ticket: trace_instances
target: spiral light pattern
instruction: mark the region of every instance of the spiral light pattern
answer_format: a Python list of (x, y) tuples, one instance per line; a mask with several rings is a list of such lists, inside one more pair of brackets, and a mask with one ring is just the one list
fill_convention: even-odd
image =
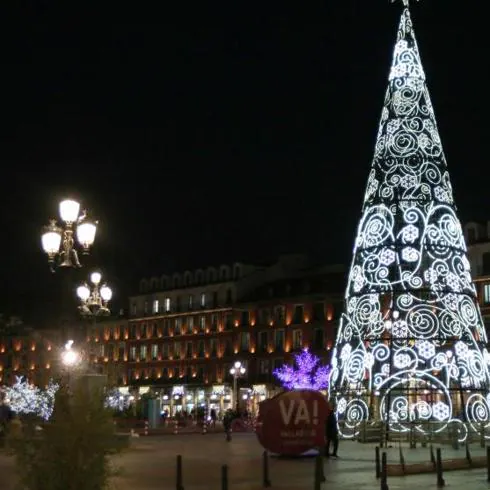
[(415, 425), (418, 432), (425, 432), (429, 421), (433, 432), (453, 426), (463, 441), (469, 431), (490, 425), (489, 367), (490, 357), (485, 348), (487, 339), (473, 284), (461, 225), (456, 215), (451, 184), (408, 8), (403, 9), (372, 164), (367, 183), (362, 216), (359, 224), (345, 299), (345, 305), (333, 354), (330, 393), (335, 400), (341, 429), (345, 437), (355, 437), (363, 420), (383, 420), (392, 431), (405, 432)]

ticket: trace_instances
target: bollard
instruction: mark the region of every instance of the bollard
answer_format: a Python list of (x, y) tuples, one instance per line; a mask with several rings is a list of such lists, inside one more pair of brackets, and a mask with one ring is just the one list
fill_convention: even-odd
[(416, 449), (416, 442), (415, 435), (415, 431), (413, 423), (411, 423), (409, 437), (409, 445), (410, 449)]
[(320, 482), (325, 482), (326, 481), (324, 471), (325, 450), (325, 445), (324, 447), (323, 445), (319, 447), (318, 452), (317, 459), (318, 459)]
[(222, 465), (221, 470), (221, 490), (228, 490), (228, 466), (226, 465)]
[(207, 422), (205, 421), (203, 421), (202, 431), (202, 435), (205, 435), (207, 432)]
[(267, 451), (263, 451), (263, 487), (266, 488), (271, 487), (271, 483), (269, 477), (269, 460)]
[(375, 449), (375, 469), (376, 479), (379, 479), (381, 475), (381, 469), (380, 454), (380, 450), (379, 446), (376, 446)]
[(232, 440), (231, 436), (231, 432), (232, 431), (228, 430), (226, 432), (226, 441), (229, 442)]
[(441, 488), (445, 486), (445, 482), (443, 478), (443, 470), (442, 466), (441, 449), (437, 447), (436, 454), (436, 463), (437, 483), (437, 488)]
[(483, 422), (480, 425), (480, 446), (483, 448), (485, 448), (485, 428)]
[(177, 420), (175, 420), (174, 427), (174, 432), (173, 430), (174, 435), (177, 435), (178, 433), (178, 424)]
[(472, 460), (469, 448), (468, 442), (467, 441), (465, 445), (466, 453), (466, 458), (470, 466), (472, 465)]
[(314, 471), (314, 490), (321, 490), (321, 485), (322, 481), (321, 478), (321, 474), (320, 463), (324, 462), (320, 462), (320, 458), (318, 454), (315, 458)]
[(183, 484), (182, 467), (182, 457), (181, 455), (177, 455), (176, 476), (176, 490), (184, 490)]
[(145, 420), (144, 427), (144, 435), (147, 436), (148, 436), (149, 428), (149, 424), (148, 420)]
[(487, 447), (486, 456), (487, 454), (487, 482), (489, 482), (490, 484), (490, 447)]
[(389, 490), (389, 488), (387, 482), (387, 453), (383, 451), (382, 455), (381, 464), (381, 479), (380, 490)]
[(405, 473), (405, 461), (401, 445), (401, 443), (400, 442), (399, 449), (399, 456), (400, 464), (402, 468), (403, 473)]
[(431, 443), (430, 448), (430, 460), (434, 467), (435, 469), (436, 465), (436, 461), (433, 448), (433, 446)]

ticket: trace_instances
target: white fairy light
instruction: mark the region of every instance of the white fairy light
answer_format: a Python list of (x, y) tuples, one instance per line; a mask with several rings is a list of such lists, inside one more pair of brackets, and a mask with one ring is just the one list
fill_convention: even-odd
[(52, 415), (54, 405), (55, 395), (59, 387), (59, 385), (50, 380), (48, 386), (43, 390), (31, 384), (24, 377), (16, 377), (16, 381), (13, 386), (4, 386), (1, 390), (5, 392), (5, 397), (9, 406), (14, 413), (25, 415), (30, 414), (35, 415), (47, 421)]
[[(330, 389), (336, 399), (343, 437), (356, 437), (362, 421), (376, 413), (395, 431), (408, 432), (413, 421), (437, 422), (436, 432), (445, 430), (450, 423), (458, 424), (459, 440), (465, 440), (468, 431), (462, 423), (461, 409), (468, 426), (478, 431), (481, 423), (490, 428), (489, 366), (490, 355), (486, 349), (487, 338), (470, 272), (470, 266), (461, 225), (456, 213), (448, 170), (408, 8), (403, 8), (401, 16), (385, 100), (364, 198), (363, 211), (355, 241), (352, 264), (345, 295), (345, 310), (342, 316), (333, 353)], [(417, 425), (417, 432), (425, 433), (427, 425)], [(377, 407), (366, 406), (368, 400)], [(402, 2), (408, 7), (408, 0)]]

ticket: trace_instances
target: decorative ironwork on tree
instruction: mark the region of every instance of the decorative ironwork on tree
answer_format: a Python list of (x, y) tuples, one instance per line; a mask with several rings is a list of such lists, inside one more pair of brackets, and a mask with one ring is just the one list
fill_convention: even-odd
[(316, 390), (325, 390), (328, 386), (328, 381), (330, 374), (330, 366), (321, 364), (319, 357), (314, 355), (306, 349), (294, 356), (294, 366), (286, 364), (274, 370), (273, 373), (279, 380), (285, 389), (290, 390), (299, 390), (303, 389)]
[(456, 214), (451, 184), (408, 8), (404, 8), (401, 17), (381, 120), (362, 210), (345, 297), (345, 305), (332, 358), (330, 388), (344, 437), (356, 436), (362, 420), (382, 420), (390, 430), (404, 432), (414, 426), (418, 432), (438, 432), (453, 426), (464, 441), (469, 430), (479, 430), (481, 424), (490, 425), (489, 368), (490, 356), (485, 346), (487, 339), (472, 280), (462, 228)]

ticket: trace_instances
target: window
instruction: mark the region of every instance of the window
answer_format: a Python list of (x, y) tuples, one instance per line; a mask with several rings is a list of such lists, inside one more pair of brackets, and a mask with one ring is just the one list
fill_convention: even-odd
[(325, 312), (324, 303), (322, 302), (317, 302), (313, 304), (313, 319), (317, 321), (321, 321), (325, 320)]
[(282, 330), (277, 330), (274, 332), (275, 336), (275, 351), (278, 352), (283, 352), (284, 350), (284, 342), (285, 338), (284, 334), (284, 330), (280, 329)]
[(165, 312), (170, 312), (171, 310), (171, 299), (170, 297), (166, 297), (164, 301), (164, 306)]
[(175, 359), (179, 359), (181, 355), (181, 347), (180, 342), (175, 342), (174, 345), (174, 357)]
[(194, 326), (194, 316), (189, 316), (187, 320), (188, 332), (190, 334), (194, 333), (193, 332)]
[(216, 292), (213, 292), (213, 307), (217, 307), (218, 305), (218, 292), (214, 291)]
[(134, 302), (131, 306), (131, 313), (132, 315), (136, 315), (137, 313), (137, 306)]
[(192, 310), (194, 305), (194, 297), (193, 295), (189, 295), (188, 300), (188, 306), (189, 310)]
[(205, 315), (200, 315), (199, 318), (199, 331), (200, 333), (204, 333), (205, 331), (206, 323), (206, 319)]
[(258, 343), (259, 352), (267, 352), (268, 348), (268, 332), (266, 331), (259, 332)]
[(323, 349), (324, 345), (324, 333), (323, 328), (316, 328), (314, 334), (314, 348), (317, 349)]
[(249, 350), (250, 338), (250, 333), (248, 332), (241, 332), (240, 337), (240, 350), (243, 351), (247, 351)]
[(490, 253), (487, 252), (482, 254), (482, 274), (485, 275), (490, 275)]
[(294, 309), (293, 323), (295, 324), (299, 324), (303, 323), (304, 315), (304, 306), (302, 305), (296, 305)]
[(164, 367), (162, 371), (162, 377), (166, 379), (167, 377), (168, 379), (168, 368)]
[(158, 360), (158, 345), (156, 344), (152, 344), (151, 349), (151, 358), (153, 361)]
[(232, 355), (233, 353), (233, 349), (232, 340), (229, 338), (228, 337), (225, 341), (225, 350), (224, 355), (227, 356), (227, 357)]
[(144, 314), (146, 315), (148, 312), (148, 301), (145, 301), (144, 304)]
[(181, 297), (179, 296), (177, 296), (175, 300), (175, 307), (177, 312), (180, 312), (181, 310)]
[(135, 346), (131, 346), (129, 352), (129, 361), (135, 361), (136, 359), (136, 348)]
[(475, 228), (471, 227), (468, 227), (467, 230), (467, 236), (468, 244), (472, 244), (476, 242), (476, 232)]
[(274, 310), (274, 312), (275, 320), (279, 323), (283, 323), (285, 319), (285, 307), (283, 306), (276, 306)]
[(490, 303), (490, 284), (484, 284), (484, 303)]
[(233, 326), (233, 318), (231, 313), (227, 313), (226, 315), (225, 313), (225, 330), (232, 330)]
[(226, 294), (226, 304), (229, 305), (232, 303), (232, 291), (231, 289), (227, 289)]
[(146, 345), (142, 345), (141, 347), (140, 345), (140, 359), (141, 361), (145, 361), (147, 356), (147, 347)]
[(262, 325), (267, 325), (270, 323), (271, 319), (271, 313), (270, 309), (266, 308), (264, 308), (259, 310), (259, 323)]
[(211, 330), (214, 332), (216, 332), (218, 327), (218, 315), (216, 314), (212, 314), (211, 319)]
[(151, 338), (154, 336), (155, 328), (154, 324), (152, 323), (148, 323), (146, 326), (146, 334), (147, 338)]
[(200, 298), (200, 306), (202, 307), (206, 307), (206, 293), (201, 293)]
[(119, 360), (123, 361), (125, 354), (125, 344), (124, 342), (120, 342), (119, 345)]
[(198, 343), (198, 356), (199, 358), (203, 358), (205, 353), (205, 347), (204, 340), (200, 340)]
[(187, 342), (186, 345), (186, 357), (188, 358), (192, 358), (193, 352), (193, 346), (192, 342)]
[(182, 318), (180, 317), (176, 318), (175, 317), (174, 331), (174, 335), (181, 335), (182, 333)]
[(153, 302), (153, 313), (158, 313), (159, 309), (159, 300), (157, 299), (156, 298)]
[(162, 358), (164, 359), (168, 359), (169, 357), (169, 346), (166, 342), (162, 347)]
[(299, 329), (293, 331), (293, 349), (297, 350), (302, 348), (302, 331)]
[(213, 338), (213, 339), (210, 340), (210, 356), (214, 358), (217, 357), (217, 340)]
[(196, 376), (198, 379), (203, 380), (204, 378), (204, 367), (202, 366), (198, 366)]
[(260, 360), (259, 363), (259, 373), (260, 375), (264, 375), (269, 374), (269, 360)]
[(163, 336), (165, 337), (169, 337), (169, 320), (167, 319), (166, 318), (163, 322)]
[(241, 314), (241, 325), (244, 326), (248, 326), (249, 324), (250, 319), (250, 315), (249, 311), (242, 311)]

